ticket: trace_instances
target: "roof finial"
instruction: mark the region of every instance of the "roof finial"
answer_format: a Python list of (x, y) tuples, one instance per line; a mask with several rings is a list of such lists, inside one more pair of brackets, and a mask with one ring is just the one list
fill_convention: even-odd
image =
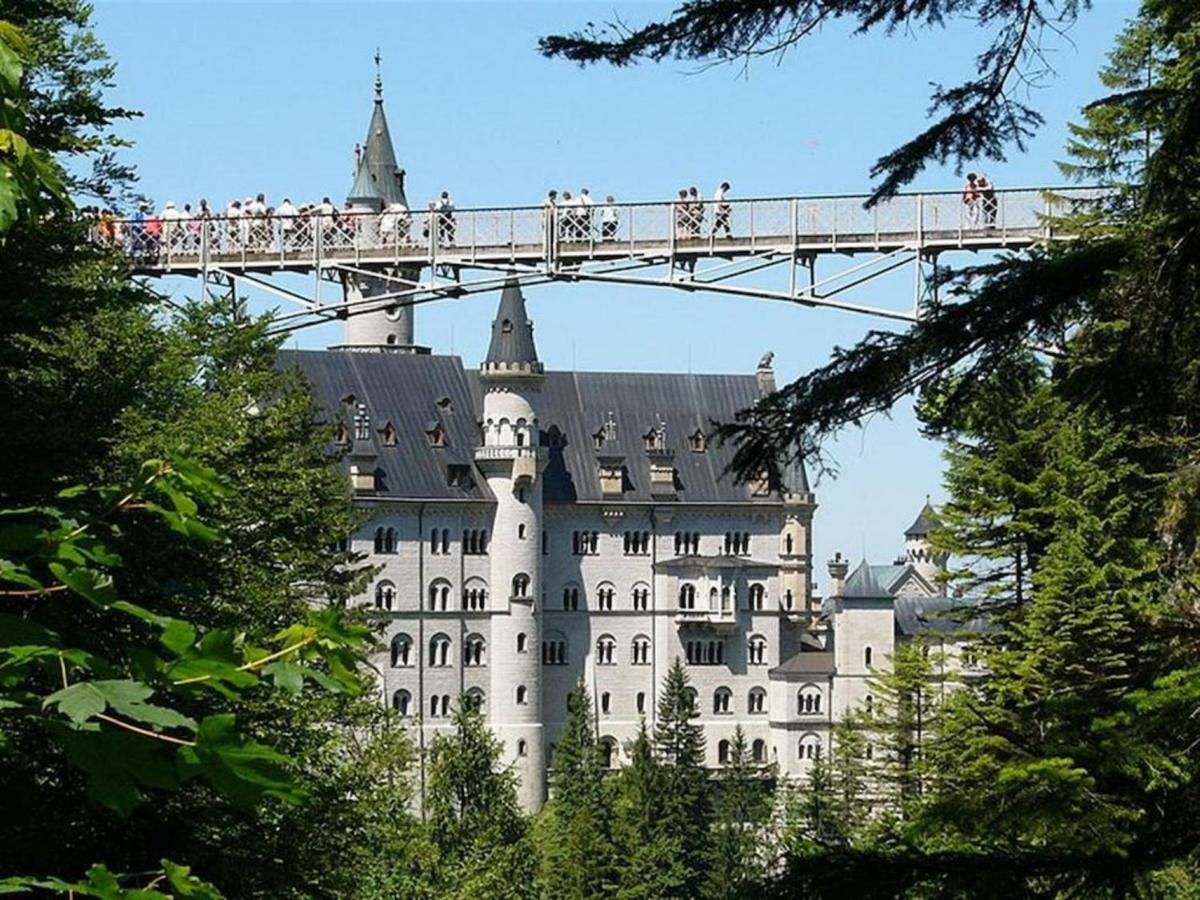
[(374, 56), (374, 60), (376, 67), (375, 92), (376, 102), (382, 102), (382, 88), (381, 65), (381, 54), (378, 45)]

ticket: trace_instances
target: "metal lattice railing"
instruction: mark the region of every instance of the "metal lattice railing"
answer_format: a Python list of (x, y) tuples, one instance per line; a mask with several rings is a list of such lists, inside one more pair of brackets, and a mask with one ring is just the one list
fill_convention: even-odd
[(1020, 245), (1052, 236), (1056, 220), (1100, 203), (1106, 192), (1097, 188), (1001, 189), (967, 204), (960, 192), (904, 194), (865, 208), (866, 196), (763, 198), (737, 200), (532, 207), (410, 211), (307, 213), (296, 215), (182, 217), (180, 213), (131, 219), (101, 218), (95, 225), (96, 240), (117, 245), (141, 268), (150, 271), (183, 271), (211, 267), (311, 267), (326, 261), (389, 262), (418, 264), (522, 261), (552, 263), (557, 259), (716, 253), (882, 249), (898, 246), (936, 247)]

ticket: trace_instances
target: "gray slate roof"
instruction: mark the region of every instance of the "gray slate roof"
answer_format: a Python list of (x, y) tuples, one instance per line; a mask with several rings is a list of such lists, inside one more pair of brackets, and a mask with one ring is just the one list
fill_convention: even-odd
[(897, 632), (907, 636), (920, 634), (981, 633), (990, 629), (987, 621), (977, 613), (978, 605), (977, 601), (967, 598), (932, 597), (928, 598), (898, 597), (894, 603)]
[[(750, 490), (721, 475), (732, 456), (732, 449), (710, 442), (704, 452), (691, 451), (686, 436), (711, 427), (710, 420), (727, 421), (760, 398), (755, 376), (579, 372), (547, 372), (536, 403), (543, 439), (549, 446), (543, 496), (548, 502), (609, 501), (600, 491), (599, 464), (591, 439), (611, 410), (622, 431), (629, 487), (623, 500), (650, 503), (650, 461), (640, 437), (662, 418), (680, 483), (679, 502), (751, 502)], [(460, 358), (454, 356), (356, 353), (341, 351), (280, 351), (281, 365), (297, 365), (312, 383), (318, 403), (332, 419), (341, 419), (350, 430), (354, 406), (342, 403), (347, 394), (367, 404), (374, 429), (382, 430), (389, 421), (399, 433), (395, 448), (376, 441), (382, 477), (378, 494), (415, 499), (492, 499), (484, 481), (477, 475), (472, 489), (448, 488), (444, 471), (450, 456), (469, 456), (478, 442), (483, 394), (479, 371), (465, 369)], [(430, 448), (426, 430), (430, 421), (441, 421), (447, 436), (447, 449)], [(436, 401), (449, 398), (451, 411), (441, 409)], [(765, 497), (752, 502), (777, 503), (778, 497)]]
[(491, 338), (484, 364), (536, 364), (538, 360), (533, 334), (533, 324), (529, 317), (521, 290), (515, 280), (509, 279), (503, 288), (497, 313), (492, 325)]
[(905, 536), (922, 537), (927, 535), (940, 524), (937, 512), (927, 500), (916, 519), (905, 532)]
[(835, 670), (833, 652), (818, 652), (800, 651), (768, 672), (769, 677), (775, 677), (793, 675), (820, 674), (832, 674)]
[(367, 135), (362, 147), (354, 182), (347, 198), (351, 203), (371, 206), (377, 210), (395, 201), (408, 205), (404, 189), (404, 171), (398, 166), (383, 105), (381, 81), (377, 78), (374, 106)]
[(851, 599), (891, 599), (891, 593), (885, 588), (881, 586), (874, 573), (873, 568), (864, 559), (849, 577), (840, 595), (841, 597)]

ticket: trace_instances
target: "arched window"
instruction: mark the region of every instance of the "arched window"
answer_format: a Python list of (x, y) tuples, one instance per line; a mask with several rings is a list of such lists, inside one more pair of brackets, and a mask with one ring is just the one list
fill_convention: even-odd
[(710, 611), (715, 612), (719, 610), (720, 604), (720, 592), (717, 586), (712, 586), (709, 591), (708, 607)]
[(606, 634), (598, 638), (596, 646), (596, 665), (615, 665), (615, 653), (616, 641), (612, 636)]
[(528, 701), (528, 692), (525, 685), (518, 685), (515, 692), (516, 705), (527, 705)]
[(730, 761), (730, 741), (723, 739), (718, 742), (718, 763), (722, 765), (727, 765)]
[(523, 757), (527, 756), (527, 741), (521, 738), (517, 743), (517, 754), (519, 757)]
[(375, 605), (377, 609), (386, 610), (392, 610), (395, 600), (396, 592), (393, 583), (385, 580), (378, 583), (375, 590)]
[(465, 703), (467, 709), (478, 711), (483, 711), (485, 703), (485, 696), (484, 691), (480, 688), (476, 687), (469, 690), (465, 696)]
[(526, 525), (523, 523), (519, 523), (517, 530), (517, 536), (519, 540), (524, 540), (526, 537)]
[(792, 555), (794, 550), (794, 536), (790, 533), (785, 534), (785, 546), (784, 551), (786, 555)]
[(601, 693), (600, 698), (600, 712), (604, 715), (609, 715), (611, 711), (611, 693), (607, 691)]
[(636, 696), (636, 710), (638, 714), (644, 714), (646, 706), (646, 696), (645, 692), (638, 692)]
[(871, 646), (866, 646), (864, 649), (864, 665), (868, 668), (872, 666), (873, 651)]
[(523, 573), (519, 573), (512, 579), (512, 597), (515, 599), (522, 599), (527, 598), (530, 584), (529, 576)]
[(442, 529), (441, 534), (441, 551), (443, 555), (449, 554), (450, 534), (449, 529)]
[(449, 605), (448, 601), (451, 589), (449, 582), (443, 579), (438, 579), (431, 583), (428, 588), (429, 608), (432, 611), (446, 611)]
[(764, 610), (766, 593), (765, 586), (760, 583), (755, 583), (750, 586), (748, 598), (748, 605), (751, 610), (759, 611)]
[(391, 643), (391, 666), (396, 667), (408, 667), (413, 664), (412, 641), (408, 634), (401, 633), (394, 636)]
[(611, 582), (601, 582), (597, 589), (597, 609), (605, 611), (611, 611), (613, 607), (613, 602), (615, 594), (615, 588)]
[(392, 699), (392, 708), (401, 716), (410, 716), (412, 699), (409, 691), (401, 689), (394, 692)]
[(752, 745), (752, 759), (755, 764), (765, 764), (767, 760), (766, 747), (765, 741), (761, 739), (756, 739)]
[(767, 639), (761, 635), (752, 635), (748, 641), (748, 661), (750, 665), (765, 665), (767, 662)]
[(638, 635), (632, 640), (631, 661), (633, 665), (650, 665), (650, 659), (651, 643), (649, 637), (642, 635)]
[(867, 694), (864, 700), (864, 706), (867, 713), (870, 714), (873, 712), (873, 695)]
[(732, 608), (732, 590), (729, 585), (725, 585), (721, 591), (721, 612), (729, 612)]
[(451, 642), (449, 637), (444, 634), (436, 634), (430, 640), (430, 646), (429, 665), (432, 667), (445, 667), (450, 665), (450, 650)]
[(449, 694), (439, 695), (431, 695), (430, 702), (430, 712), (431, 718), (445, 718), (450, 716), (451, 712), (451, 699)]
[(567, 643), (565, 638), (560, 632), (549, 632), (544, 636), (542, 647), (542, 659), (543, 665), (567, 665)]
[(527, 652), (527, 635), (524, 633), (519, 633), (516, 637), (516, 652), (521, 653)]
[(715, 690), (713, 697), (713, 713), (720, 715), (728, 714), (732, 712), (732, 692), (727, 687), (720, 687)]
[(698, 712), (698, 692), (696, 688), (688, 686), (684, 691), (686, 707), (683, 711), (689, 713), (693, 713)]
[(487, 609), (487, 583), (481, 578), (475, 576), (467, 580), (462, 593), (462, 606), (465, 611), (481, 611)]
[(798, 691), (798, 713), (802, 715), (813, 715), (820, 714), (822, 696), (820, 688), (815, 685), (805, 685)]
[(635, 611), (647, 611), (649, 607), (650, 587), (643, 582), (634, 583), (631, 594), (632, 596), (632, 606)]
[(381, 555), (384, 551), (385, 531), (383, 527), (377, 527), (374, 533), (374, 552)]
[(486, 666), (486, 641), (481, 635), (473, 634), (466, 639), (464, 647), (464, 665), (470, 667), (479, 667)]
[(685, 584), (681, 586), (679, 594), (679, 608), (682, 610), (691, 610), (695, 609), (695, 586), (691, 584)]
[(767, 695), (765, 690), (760, 687), (755, 687), (750, 689), (748, 696), (748, 712), (752, 714), (761, 714), (766, 712), (766, 703)]
[(785, 591), (784, 600), (784, 605), (785, 609), (789, 610), (793, 609), (793, 591), (789, 589)]
[(440, 531), (435, 528), (430, 532), (430, 555), (439, 555), (441, 542), (440, 537)]
[(574, 583), (568, 583), (563, 589), (563, 609), (570, 611), (577, 611), (579, 607), (579, 586)]
[(821, 757), (821, 740), (819, 736), (815, 734), (810, 733), (802, 736), (799, 745), (799, 759), (813, 762)]
[(616, 769), (619, 757), (616, 740), (610, 737), (605, 737), (600, 740), (601, 759), (605, 768), (610, 769)]

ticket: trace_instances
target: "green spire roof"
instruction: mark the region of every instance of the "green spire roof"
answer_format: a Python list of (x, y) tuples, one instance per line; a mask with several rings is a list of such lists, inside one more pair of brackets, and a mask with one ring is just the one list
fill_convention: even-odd
[(490, 367), (527, 367), (536, 371), (541, 371), (533, 336), (533, 325), (528, 315), (522, 293), (515, 279), (509, 279), (503, 289), (497, 314), (492, 326), (491, 339), (484, 365)]
[(926, 503), (911, 526), (904, 533), (906, 537), (924, 537), (940, 525), (940, 520), (936, 511), (927, 498)]
[(404, 170), (398, 166), (383, 105), (381, 76), (376, 75), (374, 107), (367, 135), (359, 155), (354, 182), (347, 199), (353, 204), (370, 206), (376, 209), (381, 209), (390, 203), (399, 202), (408, 205), (404, 189)]

